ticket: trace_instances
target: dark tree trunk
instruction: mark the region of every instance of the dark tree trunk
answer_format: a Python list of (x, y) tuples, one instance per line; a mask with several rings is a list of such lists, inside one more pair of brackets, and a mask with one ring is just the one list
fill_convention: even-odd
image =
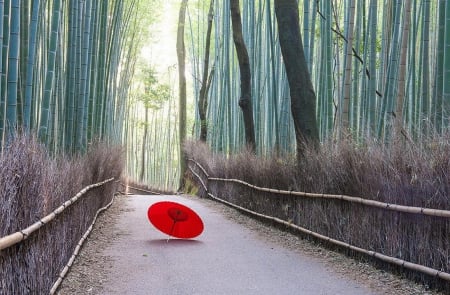
[(200, 91), (200, 95), (198, 104), (198, 108), (200, 120), (200, 129), (201, 127), (200, 136), (200, 140), (205, 142), (207, 138), (207, 124), (206, 117), (207, 107), (208, 103), (207, 98), (209, 86), (208, 79), (210, 48), (211, 33), (212, 29), (213, 15), (213, 10), (214, 0), (210, 0), (210, 5), (208, 17), (208, 23), (206, 39), (205, 50), (204, 65), (202, 81), (202, 85)]
[(241, 96), (239, 102), (239, 106), (241, 107), (243, 115), (245, 132), (246, 142), (250, 149), (254, 151), (256, 146), (252, 107), (251, 98), (251, 77), (249, 57), (243, 38), (242, 31), (242, 26), (240, 12), (239, 0), (230, 0), (231, 6), (231, 12), (233, 35), (236, 50), (239, 63), (241, 87)]
[(177, 40), (176, 44), (178, 64), (179, 76), (179, 134), (180, 176), (180, 189), (184, 187), (184, 176), (186, 169), (186, 160), (183, 151), (183, 146), (186, 136), (186, 87), (185, 64), (185, 52), (184, 35), (185, 19), (187, 4), (187, 0), (182, 0), (179, 13), (179, 20), (177, 32)]
[(275, 11), (278, 24), (280, 44), (289, 84), (291, 100), (291, 108), (295, 129), (297, 149), (297, 158), (299, 161), (302, 157), (305, 145), (310, 144), (317, 146), (319, 141), (319, 136), (316, 119), (316, 98), (304, 54), (299, 25), (299, 18), (298, 5), (296, 0), (275, 0)]

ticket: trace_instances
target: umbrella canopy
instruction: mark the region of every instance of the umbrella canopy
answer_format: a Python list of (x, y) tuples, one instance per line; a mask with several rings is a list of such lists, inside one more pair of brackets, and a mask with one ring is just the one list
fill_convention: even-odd
[(171, 236), (179, 238), (193, 238), (201, 234), (204, 228), (202, 220), (192, 209), (176, 202), (163, 201), (154, 204), (150, 206), (147, 213), (149, 221), (159, 230)]

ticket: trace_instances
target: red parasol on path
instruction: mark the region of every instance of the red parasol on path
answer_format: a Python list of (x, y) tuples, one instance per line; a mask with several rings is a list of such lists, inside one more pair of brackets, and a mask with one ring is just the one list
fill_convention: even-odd
[(190, 208), (175, 202), (163, 201), (154, 204), (150, 206), (147, 213), (149, 221), (159, 230), (171, 236), (184, 239), (189, 238), (193, 238), (201, 234), (204, 227), (201, 218)]

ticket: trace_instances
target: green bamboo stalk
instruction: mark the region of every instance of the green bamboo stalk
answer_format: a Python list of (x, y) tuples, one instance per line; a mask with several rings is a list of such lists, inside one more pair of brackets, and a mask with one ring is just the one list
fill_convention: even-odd
[(49, 50), (48, 55), (48, 64), (46, 72), (44, 90), (41, 109), (40, 116), (39, 128), (38, 132), (40, 140), (44, 142), (48, 142), (49, 138), (48, 137), (50, 117), (50, 102), (52, 94), (55, 74), (55, 67), (56, 55), (58, 48), (59, 31), (61, 12), (61, 0), (55, 0), (53, 4), (53, 8), (51, 30), (51, 34)]
[(346, 27), (347, 33), (346, 37), (347, 41), (345, 45), (345, 52), (346, 52), (344, 61), (345, 65), (344, 75), (343, 82), (343, 95), (342, 110), (340, 124), (341, 124), (339, 133), (341, 137), (344, 137), (351, 134), (350, 129), (350, 120), (351, 90), (352, 68), (353, 55), (352, 48), (353, 50), (354, 28), (355, 11), (356, 9), (355, 0), (349, 0), (348, 17), (348, 24)]
[(19, 71), (20, 38), (20, 0), (11, 0), (10, 40), (8, 58), (7, 87), (7, 94), (6, 117), (9, 132), (12, 134), (16, 128), (18, 123), (18, 103)]
[(406, 63), (406, 59), (408, 50), (409, 36), (410, 27), (411, 9), (411, 0), (407, 0), (403, 3), (405, 4), (403, 20), (401, 40), (401, 45), (399, 67), (398, 79), (397, 96), (396, 109), (395, 113), (396, 127), (396, 132), (401, 132), (404, 136), (409, 137), (404, 129), (403, 124), (404, 124), (403, 119), (404, 118), (403, 114), (405, 93), (405, 85)]
[(29, 45), (29, 34), (30, 12), (30, 5), (29, 0), (22, 0), (20, 10), (20, 38), (19, 61), (19, 72), (17, 94), (17, 103), (18, 107), (17, 112), (17, 116), (18, 126), (23, 126), (24, 104), (25, 104), (24, 100), (25, 86), (26, 82), (25, 78), (25, 74), (27, 69), (27, 64)]
[(442, 106), (443, 111), (442, 119), (443, 123), (442, 124), (443, 128), (448, 129), (449, 124), (450, 120), (450, 1), (446, 1), (445, 6), (445, 32), (444, 43), (443, 76)]
[(430, 16), (431, 4), (430, 0), (423, 0), (423, 15), (422, 20), (421, 45), (422, 51), (420, 63), (421, 63), (420, 70), (421, 68), (422, 74), (420, 84), (421, 84), (422, 90), (420, 94), (421, 96), (422, 110), (421, 108), (422, 118), (428, 122), (423, 130), (426, 134), (428, 133), (427, 128), (430, 122), (431, 117), (430, 116), (430, 96), (430, 62), (429, 58), (430, 36)]
[[(180, 6), (178, 27), (177, 34), (177, 45), (176, 43), (179, 72), (179, 110), (180, 114), (179, 127), (179, 143), (180, 167), (181, 175), (184, 175), (186, 168), (186, 163), (183, 155), (182, 146), (186, 138), (186, 88), (185, 65), (185, 56), (184, 33), (185, 19), (187, 4), (187, 0), (183, 0)], [(180, 187), (184, 187), (184, 180), (182, 176), (180, 179)]]
[(437, 30), (438, 38), (436, 50), (435, 76), (434, 85), (434, 90), (433, 95), (432, 106), (434, 117), (433, 122), (436, 127), (436, 131), (440, 134), (443, 129), (443, 90), (444, 58), (444, 54), (445, 26), (445, 22), (446, 12), (445, 8), (446, 2), (445, 0), (439, 0), (438, 7), (438, 26)]
[(40, 0), (35, 0), (32, 4), (31, 17), (29, 38), (28, 42), (29, 46), (28, 52), (28, 56), (26, 64), (26, 71), (24, 103), (24, 116), (23, 124), (25, 130), (30, 131), (32, 127), (32, 108), (33, 86), (37, 49), (38, 19), (41, 12), (40, 9)]
[(370, 78), (368, 84), (368, 92), (367, 94), (368, 100), (366, 116), (367, 126), (367, 132), (364, 133), (369, 138), (374, 134), (376, 123), (376, 106), (377, 102), (376, 87), (377, 76), (376, 65), (377, 53), (376, 49), (377, 35), (377, 5), (377, 0), (371, 0), (370, 5), (369, 20), (370, 34), (369, 32), (370, 40), (370, 49), (369, 66), (369, 70)]
[(400, 0), (396, 0), (394, 22), (392, 41), (390, 48), (390, 59), (388, 65), (388, 71), (385, 79), (385, 88), (382, 103), (380, 116), (379, 117), (377, 134), (380, 139), (384, 131), (384, 139), (387, 139), (389, 136), (389, 130), (386, 128), (390, 128), (393, 125), (391, 120), (393, 116), (395, 104), (394, 103), (394, 94), (397, 87), (397, 78), (400, 49), (399, 46), (399, 41), (401, 22), (401, 10), (402, 4)]
[[(4, 40), (4, 31), (5, 15), (8, 10), (5, 10), (5, 1), (1, 0), (0, 3), (0, 153), (3, 149), (3, 145), (5, 132), (6, 104), (4, 90), (6, 86), (4, 82), (5, 73), (5, 69), (4, 65), (6, 60), (2, 57), (5, 56), (4, 49), (5, 51)], [(10, 37), (8, 32), (6, 40)], [(9, 27), (8, 23), (6, 23), (6, 27), (10, 28)]]
[(86, 148), (87, 140), (87, 135), (85, 127), (87, 125), (85, 124), (87, 117), (86, 117), (88, 102), (89, 92), (88, 92), (90, 88), (88, 79), (89, 65), (88, 63), (89, 59), (91, 27), (91, 20), (92, 0), (86, 0), (85, 5), (85, 13), (83, 23), (83, 34), (82, 43), (81, 62), (80, 85), (77, 109), (76, 140), (76, 150), (82, 151)]

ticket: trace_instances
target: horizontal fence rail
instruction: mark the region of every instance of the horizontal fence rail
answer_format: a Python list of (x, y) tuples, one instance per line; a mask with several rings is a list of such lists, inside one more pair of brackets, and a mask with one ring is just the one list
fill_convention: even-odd
[[(192, 169), (192, 167), (188, 166), (190, 171), (199, 181), (209, 197), (228, 205), (257, 217), (272, 221), (286, 226), (312, 236), (323, 241), (372, 257), (376, 258), (382, 261), (399, 266), (431, 276), (439, 278), (450, 282), (450, 273), (441, 271), (425, 266), (382, 254), (382, 253), (364, 249), (323, 235), (279, 218), (262, 214), (232, 203), (217, 197), (209, 192), (207, 183), (204, 182), (201, 176)], [(259, 187), (237, 179), (227, 179), (210, 177), (206, 171), (199, 163), (192, 159), (187, 159), (196, 165), (204, 174), (207, 181), (218, 181), (235, 183), (243, 185), (258, 191), (271, 193), (288, 195), (300, 197), (331, 199), (336, 199), (345, 201), (403, 213), (420, 214), (439, 217), (450, 218), (450, 211), (408, 206), (398, 205), (363, 199), (358, 197), (354, 197), (343, 195), (317, 194), (311, 193), (289, 191)]]
[(0, 251), (10, 247), (26, 239), (33, 233), (46, 224), (50, 222), (54, 219), (66, 209), (79, 200), (85, 193), (94, 188), (101, 186), (114, 180), (114, 178), (111, 178), (104, 181), (87, 186), (76, 194), (76, 195), (64, 203), (59, 207), (49, 214), (28, 227), (22, 230), (16, 232), (12, 234), (0, 238)]
[(161, 193), (156, 192), (144, 189), (131, 186), (127, 184), (125, 184), (121, 182), (120, 181), (120, 185), (126, 188), (129, 188), (135, 190), (144, 192), (156, 195), (161, 195)]
[[(445, 210), (435, 209), (394, 204), (365, 199), (359, 197), (355, 197), (344, 195), (323, 194), (302, 192), (275, 189), (259, 187), (238, 179), (229, 179), (210, 177), (208, 175), (202, 166), (198, 163), (191, 159), (189, 160), (197, 165), (205, 174), (208, 180), (214, 181), (231, 182), (241, 184), (258, 191), (279, 194), (297, 196), (302, 197), (315, 198), (334, 199), (357, 203), (368, 206), (384, 209), (400, 212), (415, 214), (420, 214), (432, 216), (450, 218), (450, 210)], [(206, 186), (203, 183), (203, 185), (206, 190)]]

